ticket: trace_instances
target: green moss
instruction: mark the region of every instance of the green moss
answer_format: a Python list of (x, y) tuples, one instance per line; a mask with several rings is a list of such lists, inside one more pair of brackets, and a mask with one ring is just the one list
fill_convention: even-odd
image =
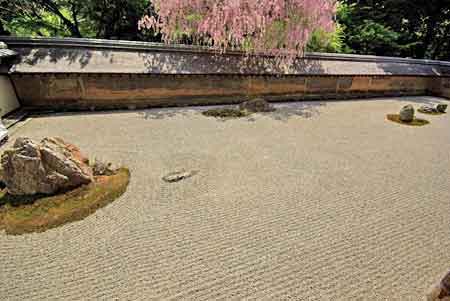
[(239, 118), (249, 116), (250, 114), (249, 112), (242, 110), (230, 108), (216, 108), (218, 109), (213, 109), (202, 112), (202, 114), (209, 117), (224, 118)]
[(404, 122), (400, 120), (400, 115), (396, 114), (388, 114), (387, 117), (388, 120), (404, 125), (413, 126), (423, 126), (429, 124), (429, 121), (423, 119), (419, 119), (415, 118), (412, 122)]
[(108, 176), (98, 176), (93, 183), (78, 188), (55, 196), (14, 196), (7, 194), (4, 189), (0, 194), (0, 228), (5, 230), (7, 234), (21, 234), (33, 232), (42, 232), (55, 227), (68, 223), (81, 220), (110, 203), (119, 197), (125, 192), (129, 182), (130, 174), (129, 170), (125, 168), (120, 168), (115, 174)]

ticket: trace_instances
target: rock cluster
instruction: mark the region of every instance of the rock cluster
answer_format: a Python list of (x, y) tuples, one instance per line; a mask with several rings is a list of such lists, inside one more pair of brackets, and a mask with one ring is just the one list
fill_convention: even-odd
[(402, 122), (406, 122), (408, 123), (413, 121), (415, 112), (414, 108), (412, 105), (408, 105), (406, 106), (405, 106), (400, 110), (399, 117)]
[(419, 108), (419, 110), (421, 113), (425, 113), (432, 114), (439, 113), (439, 111), (435, 108), (430, 106), (424, 105)]
[(434, 107), (426, 105), (420, 107), (419, 110), (420, 112), (425, 113), (432, 114), (445, 113), (447, 109), (447, 105), (445, 104), (439, 104), (435, 107)]
[(45, 138), (38, 144), (27, 138), (18, 138), (14, 144), (13, 149), (5, 151), (1, 158), (1, 164), (2, 168), (1, 175), (9, 194), (16, 195), (53, 194), (60, 191), (78, 187), (93, 181), (93, 174), (87, 158), (83, 155), (77, 147), (58, 138)]
[(268, 102), (263, 99), (259, 98), (255, 98), (244, 102), (239, 105), (239, 109), (241, 110), (245, 110), (252, 113), (261, 112), (271, 112), (275, 110)]

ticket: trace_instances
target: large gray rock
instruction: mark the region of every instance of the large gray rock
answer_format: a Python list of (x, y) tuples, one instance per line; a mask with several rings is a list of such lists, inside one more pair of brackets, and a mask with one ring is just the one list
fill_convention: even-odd
[(404, 122), (412, 122), (414, 119), (414, 113), (415, 113), (414, 109), (412, 105), (406, 105), (408, 106), (404, 106), (400, 111), (400, 120)]
[(445, 113), (447, 109), (448, 105), (446, 104), (438, 104), (436, 108), (437, 111), (441, 113)]
[(239, 107), (241, 110), (245, 110), (249, 112), (255, 113), (256, 112), (271, 112), (275, 110), (268, 102), (263, 99), (259, 98), (255, 98), (248, 101), (246, 101), (240, 104)]
[(81, 154), (78, 148), (58, 138), (45, 138), (38, 144), (27, 138), (18, 138), (14, 144), (13, 149), (5, 151), (1, 158), (2, 174), (2, 179), (9, 193), (15, 195), (53, 194), (59, 191), (78, 187), (84, 184), (88, 184), (93, 180), (93, 176), (88, 159)]

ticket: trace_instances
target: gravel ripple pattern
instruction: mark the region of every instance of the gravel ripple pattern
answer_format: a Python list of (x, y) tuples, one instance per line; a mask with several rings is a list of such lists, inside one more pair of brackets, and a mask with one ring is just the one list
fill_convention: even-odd
[[(417, 106), (448, 101), (429, 97), (408, 98), (314, 103), (280, 104), (278, 113), (253, 114), (251, 119), (218, 120), (200, 115), (201, 108), (165, 109), (158, 110), (62, 114), (37, 116), (14, 132), (6, 148), (19, 136), (28, 136), (38, 140), (46, 136), (58, 136), (77, 145), (86, 153), (94, 157), (130, 167), (132, 176), (128, 190), (121, 198), (82, 221), (69, 224), (43, 233), (11, 237), (0, 231), (0, 300), (215, 300), (219, 299), (300, 300), (420, 300), (429, 286), (450, 268), (450, 114), (427, 117), (431, 124), (422, 128), (407, 127), (386, 121), (386, 114), (395, 113), (405, 104), (412, 103)], [(196, 175), (176, 183), (164, 183), (162, 176), (180, 169), (197, 171)]]

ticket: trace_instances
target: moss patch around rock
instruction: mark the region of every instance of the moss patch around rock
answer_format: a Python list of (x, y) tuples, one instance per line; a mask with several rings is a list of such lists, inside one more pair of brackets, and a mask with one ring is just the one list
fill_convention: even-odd
[(95, 182), (64, 193), (52, 196), (41, 195), (39, 196), (15, 196), (9, 195), (4, 189), (0, 194), (0, 229), (4, 229), (7, 234), (12, 234), (16, 235), (33, 232), (43, 232), (49, 229), (68, 223), (81, 220), (110, 203), (119, 197), (125, 192), (129, 182), (130, 176), (129, 170), (125, 168), (120, 168), (113, 175), (95, 177)]
[(423, 126), (429, 124), (429, 121), (423, 119), (419, 119), (415, 118), (412, 122), (404, 122), (400, 120), (400, 115), (398, 114), (388, 114), (387, 117), (388, 120), (404, 125), (413, 126)]
[(242, 110), (233, 108), (215, 108), (217, 109), (212, 109), (202, 112), (202, 114), (208, 117), (225, 118), (237, 118), (246, 117), (252, 114), (246, 110)]

